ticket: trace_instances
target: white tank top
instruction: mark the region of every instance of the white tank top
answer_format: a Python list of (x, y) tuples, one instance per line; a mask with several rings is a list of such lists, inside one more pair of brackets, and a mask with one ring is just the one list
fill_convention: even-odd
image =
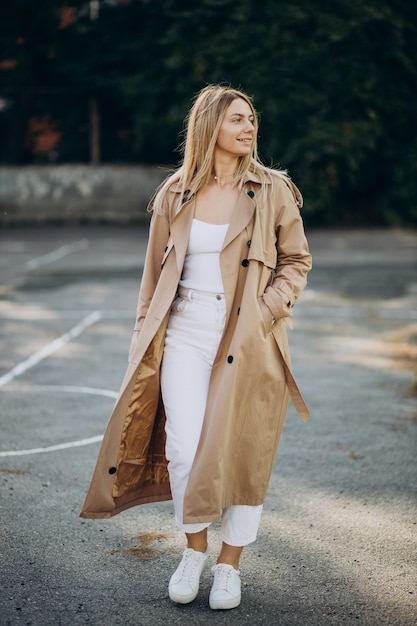
[(222, 248), (229, 224), (212, 224), (197, 219), (193, 219), (183, 270), (179, 285), (183, 287), (214, 293), (222, 293), (224, 291), (220, 267), (220, 252)]

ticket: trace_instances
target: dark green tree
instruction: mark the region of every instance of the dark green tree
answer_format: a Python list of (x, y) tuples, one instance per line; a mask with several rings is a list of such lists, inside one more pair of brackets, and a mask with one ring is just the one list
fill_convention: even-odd
[(56, 16), (62, 2), (43, 1), (43, 10), (27, 0), (18, 0), (1, 38), (11, 44), (6, 57), (17, 59), (16, 69), (7, 73), (0, 95), (11, 103), (8, 111), (0, 115), (8, 135), (2, 154), (3, 162), (23, 162), (31, 157), (22, 150), (25, 121), (33, 111), (47, 112), (59, 122), (62, 133), (59, 159), (70, 162), (90, 160), (91, 103), (95, 103), (102, 161), (174, 164), (181, 158), (176, 146), (181, 142), (182, 123), (194, 95), (207, 83), (224, 82), (241, 88), (251, 95), (261, 115), (260, 147), (264, 162), (287, 168), (305, 196), (305, 217), (309, 224), (333, 224), (416, 225), (417, 111), (413, 101), (417, 92), (417, 6), (405, 0), (267, 0), (241, 0), (238, 4), (228, 0), (135, 0), (119, 3), (101, 0), (94, 20), (89, 2), (63, 2), (74, 9), (73, 21), (62, 29)]

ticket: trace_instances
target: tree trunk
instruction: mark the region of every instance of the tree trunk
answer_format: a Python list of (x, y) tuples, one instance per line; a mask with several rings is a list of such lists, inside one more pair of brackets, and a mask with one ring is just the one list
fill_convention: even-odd
[(100, 127), (99, 110), (97, 98), (93, 96), (94, 97), (90, 97), (89, 104), (89, 116), (90, 120), (89, 127), (90, 156), (90, 163), (96, 165), (100, 163)]

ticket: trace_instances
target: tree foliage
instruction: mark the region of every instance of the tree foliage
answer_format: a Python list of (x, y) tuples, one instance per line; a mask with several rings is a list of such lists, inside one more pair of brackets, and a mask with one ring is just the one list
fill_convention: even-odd
[[(92, 16), (90, 2), (15, 0), (2, 27), (3, 58), (16, 60), (15, 68), (1, 71), (0, 97), (7, 105), (0, 114), (0, 128), (5, 136), (0, 157), (6, 163), (30, 162), (33, 157), (24, 142), (29, 118), (35, 115), (48, 115), (61, 129), (58, 162), (88, 161), (89, 99), (95, 98), (99, 104), (102, 162), (133, 162), (175, 164), (181, 156), (176, 148), (182, 138), (183, 121), (194, 95), (207, 83), (223, 82), (243, 89), (252, 96), (261, 116), (260, 149), (264, 162), (285, 167), (302, 190), (306, 200), (305, 217), (312, 224), (336, 224), (417, 225), (417, 108), (414, 101), (417, 91), (417, 5), (403, 0), (289, 0), (200, 0), (134, 0), (119, 2), (101, 0), (98, 14)], [(73, 18), (63, 28), (62, 11), (71, 9)]]

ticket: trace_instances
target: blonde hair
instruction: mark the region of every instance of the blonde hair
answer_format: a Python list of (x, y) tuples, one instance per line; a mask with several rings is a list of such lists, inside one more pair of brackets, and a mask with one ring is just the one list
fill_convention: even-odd
[(272, 172), (284, 177), (287, 173), (267, 168), (259, 161), (257, 147), (258, 116), (252, 103), (251, 98), (242, 91), (220, 85), (208, 85), (199, 92), (186, 119), (185, 139), (182, 146), (183, 156), (182, 165), (162, 183), (151, 202), (150, 209), (163, 214), (163, 201), (166, 193), (172, 184), (179, 184), (182, 190), (178, 201), (182, 203), (185, 194), (192, 195), (212, 180), (214, 168), (214, 152), (220, 128), (229, 105), (236, 99), (243, 99), (251, 109), (254, 118), (253, 123), (255, 130), (251, 153), (239, 158), (234, 181), (242, 189), (246, 175), (249, 171), (256, 173), (260, 179), (265, 194), (266, 183), (270, 181)]

